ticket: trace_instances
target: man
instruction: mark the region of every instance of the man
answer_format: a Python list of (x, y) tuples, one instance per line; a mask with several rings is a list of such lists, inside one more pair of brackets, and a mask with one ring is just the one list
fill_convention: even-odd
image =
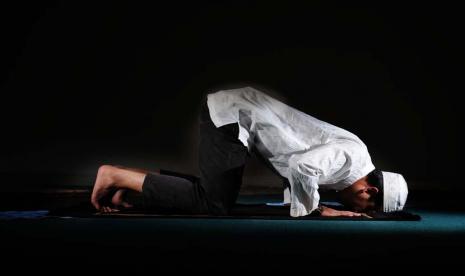
[[(290, 204), (290, 215), (296, 217), (317, 214), (323, 216), (361, 216), (363, 211), (378, 210), (386, 212), (402, 210), (406, 201), (408, 192), (407, 185), (402, 175), (378, 170), (373, 165), (366, 146), (357, 136), (345, 130), (322, 121), (289, 106), (251, 87), (209, 93), (201, 111), (199, 157), (200, 177), (191, 176), (163, 170), (151, 172), (105, 165), (99, 169), (91, 200), (96, 208), (106, 212), (117, 210), (101, 204), (101, 199), (115, 190), (112, 200), (113, 205), (127, 207), (131, 206), (123, 198), (124, 191), (130, 189), (142, 193), (146, 207), (166, 212), (223, 215), (228, 214), (236, 201), (242, 181), (242, 175), (246, 159), (253, 148), (272, 170), (285, 179), (288, 184), (284, 194), (285, 203)], [(351, 211), (336, 210), (319, 204), (320, 197), (318, 192), (319, 188), (324, 189), (336, 190), (341, 203)]]

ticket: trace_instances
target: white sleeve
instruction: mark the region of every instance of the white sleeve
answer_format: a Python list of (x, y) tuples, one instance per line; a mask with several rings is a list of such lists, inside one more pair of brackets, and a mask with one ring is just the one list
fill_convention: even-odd
[(332, 145), (326, 144), (313, 149), (301, 154), (294, 154), (289, 160), (290, 199), (291, 203), (290, 215), (294, 217), (304, 216), (309, 214), (318, 207), (320, 196), (318, 192), (318, 185), (320, 178), (326, 179), (343, 166), (346, 160), (344, 153), (339, 148)]
[(290, 187), (290, 215), (293, 217), (305, 216), (309, 214), (318, 207), (320, 197), (318, 191), (318, 172), (314, 170), (303, 170), (304, 167), (295, 160), (294, 164), (290, 165), (289, 177)]

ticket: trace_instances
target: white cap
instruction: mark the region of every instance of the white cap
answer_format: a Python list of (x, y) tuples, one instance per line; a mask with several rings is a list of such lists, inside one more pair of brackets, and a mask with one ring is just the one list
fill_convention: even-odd
[(383, 179), (384, 198), (383, 201), (383, 211), (388, 212), (399, 211), (403, 209), (406, 201), (407, 200), (408, 190), (407, 184), (404, 178), (401, 174), (389, 172), (382, 171)]

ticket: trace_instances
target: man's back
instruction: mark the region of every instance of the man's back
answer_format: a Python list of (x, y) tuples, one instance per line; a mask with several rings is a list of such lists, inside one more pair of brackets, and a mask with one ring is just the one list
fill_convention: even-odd
[(246, 87), (237, 89), (224, 90), (208, 95), (208, 105), (212, 120), (217, 127), (232, 123), (238, 123), (240, 128), (238, 139), (251, 150), (254, 145), (263, 156), (270, 158), (285, 155), (290, 155), (311, 149), (315, 147), (329, 143), (335, 140), (351, 140), (363, 146), (366, 145), (356, 136), (348, 131), (320, 120), (283, 103), (251, 87)]

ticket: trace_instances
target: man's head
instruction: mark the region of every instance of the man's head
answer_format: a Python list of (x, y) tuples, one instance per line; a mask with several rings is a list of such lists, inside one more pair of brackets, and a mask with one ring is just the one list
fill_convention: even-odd
[(388, 212), (402, 210), (405, 204), (407, 198), (408, 192), (407, 184), (402, 175), (396, 173), (386, 172), (378, 170), (374, 170), (364, 177), (356, 181), (350, 186), (339, 192), (340, 199), (345, 206), (359, 212), (372, 211), (381, 211)]

